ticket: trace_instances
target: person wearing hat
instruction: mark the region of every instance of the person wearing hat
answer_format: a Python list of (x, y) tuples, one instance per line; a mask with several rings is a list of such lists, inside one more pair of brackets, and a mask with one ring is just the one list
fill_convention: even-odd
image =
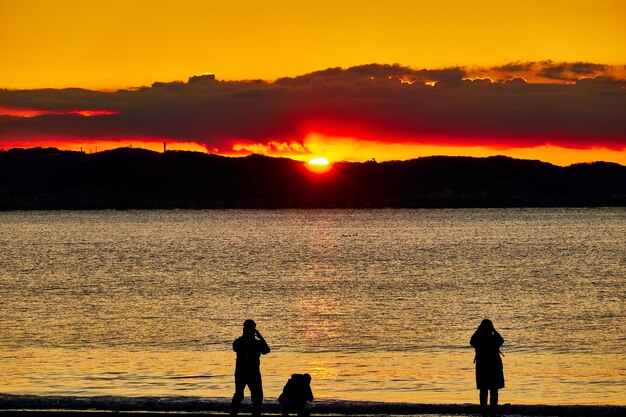
[(232, 399), (230, 415), (234, 417), (238, 414), (240, 405), (244, 397), (244, 390), (247, 385), (249, 387), (252, 403), (252, 416), (259, 417), (263, 398), (262, 380), (260, 370), (260, 356), (270, 352), (270, 348), (258, 330), (256, 330), (256, 323), (252, 320), (246, 320), (243, 325), (243, 334), (233, 342), (233, 350), (237, 353), (235, 372), (235, 392)]

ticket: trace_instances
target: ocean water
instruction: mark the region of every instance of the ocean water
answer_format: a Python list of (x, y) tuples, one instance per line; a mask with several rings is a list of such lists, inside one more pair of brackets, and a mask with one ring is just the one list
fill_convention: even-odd
[(291, 373), (311, 373), (313, 392), (319, 400), (371, 401), (451, 404), (477, 402), (470, 336), (483, 318), (490, 318), (505, 339), (503, 347), (506, 387), (500, 394), (501, 404), (589, 404), (626, 405), (626, 208), (592, 209), (360, 210), (0, 212), (0, 393), (75, 396), (229, 398), (233, 391), (234, 354), (231, 342), (240, 335), (243, 320), (253, 318), (273, 351), (261, 359), (265, 398), (277, 398)]

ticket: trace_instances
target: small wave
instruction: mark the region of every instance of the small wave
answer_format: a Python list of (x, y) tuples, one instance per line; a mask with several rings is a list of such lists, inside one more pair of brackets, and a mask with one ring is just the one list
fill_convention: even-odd
[[(0, 410), (92, 410), (115, 411), (172, 412), (196, 412), (201, 411), (219, 413), (228, 413), (230, 405), (230, 398), (210, 398), (183, 396), (151, 397), (93, 396), (88, 397), (74, 396), (45, 396), (0, 394)], [(426, 414), (437, 415), (447, 414), (460, 415), (479, 414), (479, 407), (475, 404), (429, 404), (353, 401), (327, 399), (313, 402), (310, 407), (312, 415), (422, 415)], [(626, 415), (626, 406), (600, 405), (521, 405), (505, 404), (500, 406), (499, 413), (503, 415), (528, 416), (612, 417)], [(281, 412), (275, 399), (266, 399), (263, 406), (264, 412), (275, 414)], [(244, 401), (242, 412), (250, 412), (249, 401)]]

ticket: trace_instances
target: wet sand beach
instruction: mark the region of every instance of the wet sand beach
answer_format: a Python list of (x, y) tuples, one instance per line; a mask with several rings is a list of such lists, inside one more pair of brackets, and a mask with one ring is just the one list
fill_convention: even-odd
[[(24, 410), (9, 409), (0, 411), (0, 416), (6, 416), (15, 415), (31, 417), (48, 417), (57, 415), (67, 417), (107, 417), (111, 416), (138, 417), (193, 416), (228, 417), (229, 413), (219, 413), (207, 411), (163, 411), (159, 412), (151, 411), (116, 411), (94, 410)], [(558, 410), (554, 407), (543, 407), (548, 413), (530, 413), (520, 414), (516, 412), (509, 412), (498, 413), (502, 416), (523, 417), (543, 416), (548, 417), (614, 417), (623, 416), (625, 411), (623, 407), (603, 406), (596, 406), (575, 410)], [(402, 416), (439, 417), (469, 417), (480, 416), (476, 413), (459, 412), (461, 413), (433, 413), (407, 414)], [(348, 413), (346, 414), (316, 414), (325, 417), (351, 416), (351, 417), (384, 417), (401, 416), (397, 414), (374, 414)], [(273, 417), (280, 417), (282, 414), (266, 413), (262, 416)], [(241, 413), (241, 417), (248, 417), (251, 413)]]
[[(228, 415), (230, 400), (226, 398), (174, 397), (122, 397), (110, 396), (88, 397), (57, 396), (9, 395), (0, 394), (0, 415), (16, 413), (26, 416), (49, 416), (53, 415), (94, 417), (115, 415), (120, 416), (137, 416), (206, 415), (220, 417)], [(479, 404), (432, 404), (329, 400), (319, 400), (309, 406), (310, 414), (330, 417), (347, 415), (354, 416), (471, 416), (479, 415)], [(504, 404), (499, 407), (499, 415), (506, 416), (527, 417), (534, 416), (609, 417), (626, 415), (626, 406), (618, 405), (528, 405)], [(269, 416), (280, 416), (280, 409), (275, 399), (267, 398), (263, 406), (263, 414)], [(242, 405), (241, 416), (250, 416), (250, 403), (246, 400)]]

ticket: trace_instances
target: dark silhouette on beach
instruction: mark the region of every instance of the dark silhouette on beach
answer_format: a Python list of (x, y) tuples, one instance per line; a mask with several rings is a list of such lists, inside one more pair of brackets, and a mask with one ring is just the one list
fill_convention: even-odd
[(307, 402), (315, 400), (310, 386), (311, 380), (311, 376), (307, 373), (303, 374), (293, 374), (284, 387), (282, 392), (278, 399), (282, 409), (282, 413), (283, 417), (287, 417), (290, 412), (296, 412), (298, 417), (308, 417), (309, 413), (306, 408)]
[(463, 157), (428, 157), (405, 161), (351, 163), (336, 162), (329, 173), (320, 175), (309, 172), (302, 163), (285, 158), (271, 158), (258, 155), (236, 158), (199, 153), (170, 151), (160, 153), (139, 149), (124, 148), (92, 154), (41, 149), (0, 151), (0, 210), (149, 209), (283, 208), (490, 207), (556, 207), (626, 206), (626, 166), (600, 162), (560, 167), (543, 162), (502, 157), (477, 158)]
[[(495, 329), (491, 320), (484, 319), (479, 326), (471, 338), (470, 343), (475, 349), (476, 379), (477, 388), (480, 392), (479, 396), (481, 408), (481, 413), (482, 417), (495, 417), (497, 412), (498, 402), (498, 390), (504, 387), (504, 379), (503, 366), (500, 354), (500, 346), (504, 343), (504, 339)], [(488, 393), (490, 396), (490, 401), (488, 405)]]
[(237, 416), (242, 401), (244, 397), (244, 390), (247, 385), (249, 387), (252, 403), (252, 417), (259, 417), (263, 398), (262, 378), (260, 371), (260, 356), (270, 352), (270, 348), (258, 330), (256, 330), (256, 323), (252, 320), (246, 320), (243, 325), (243, 334), (233, 342), (233, 350), (237, 353), (235, 373), (235, 391), (232, 401), (230, 415)]

